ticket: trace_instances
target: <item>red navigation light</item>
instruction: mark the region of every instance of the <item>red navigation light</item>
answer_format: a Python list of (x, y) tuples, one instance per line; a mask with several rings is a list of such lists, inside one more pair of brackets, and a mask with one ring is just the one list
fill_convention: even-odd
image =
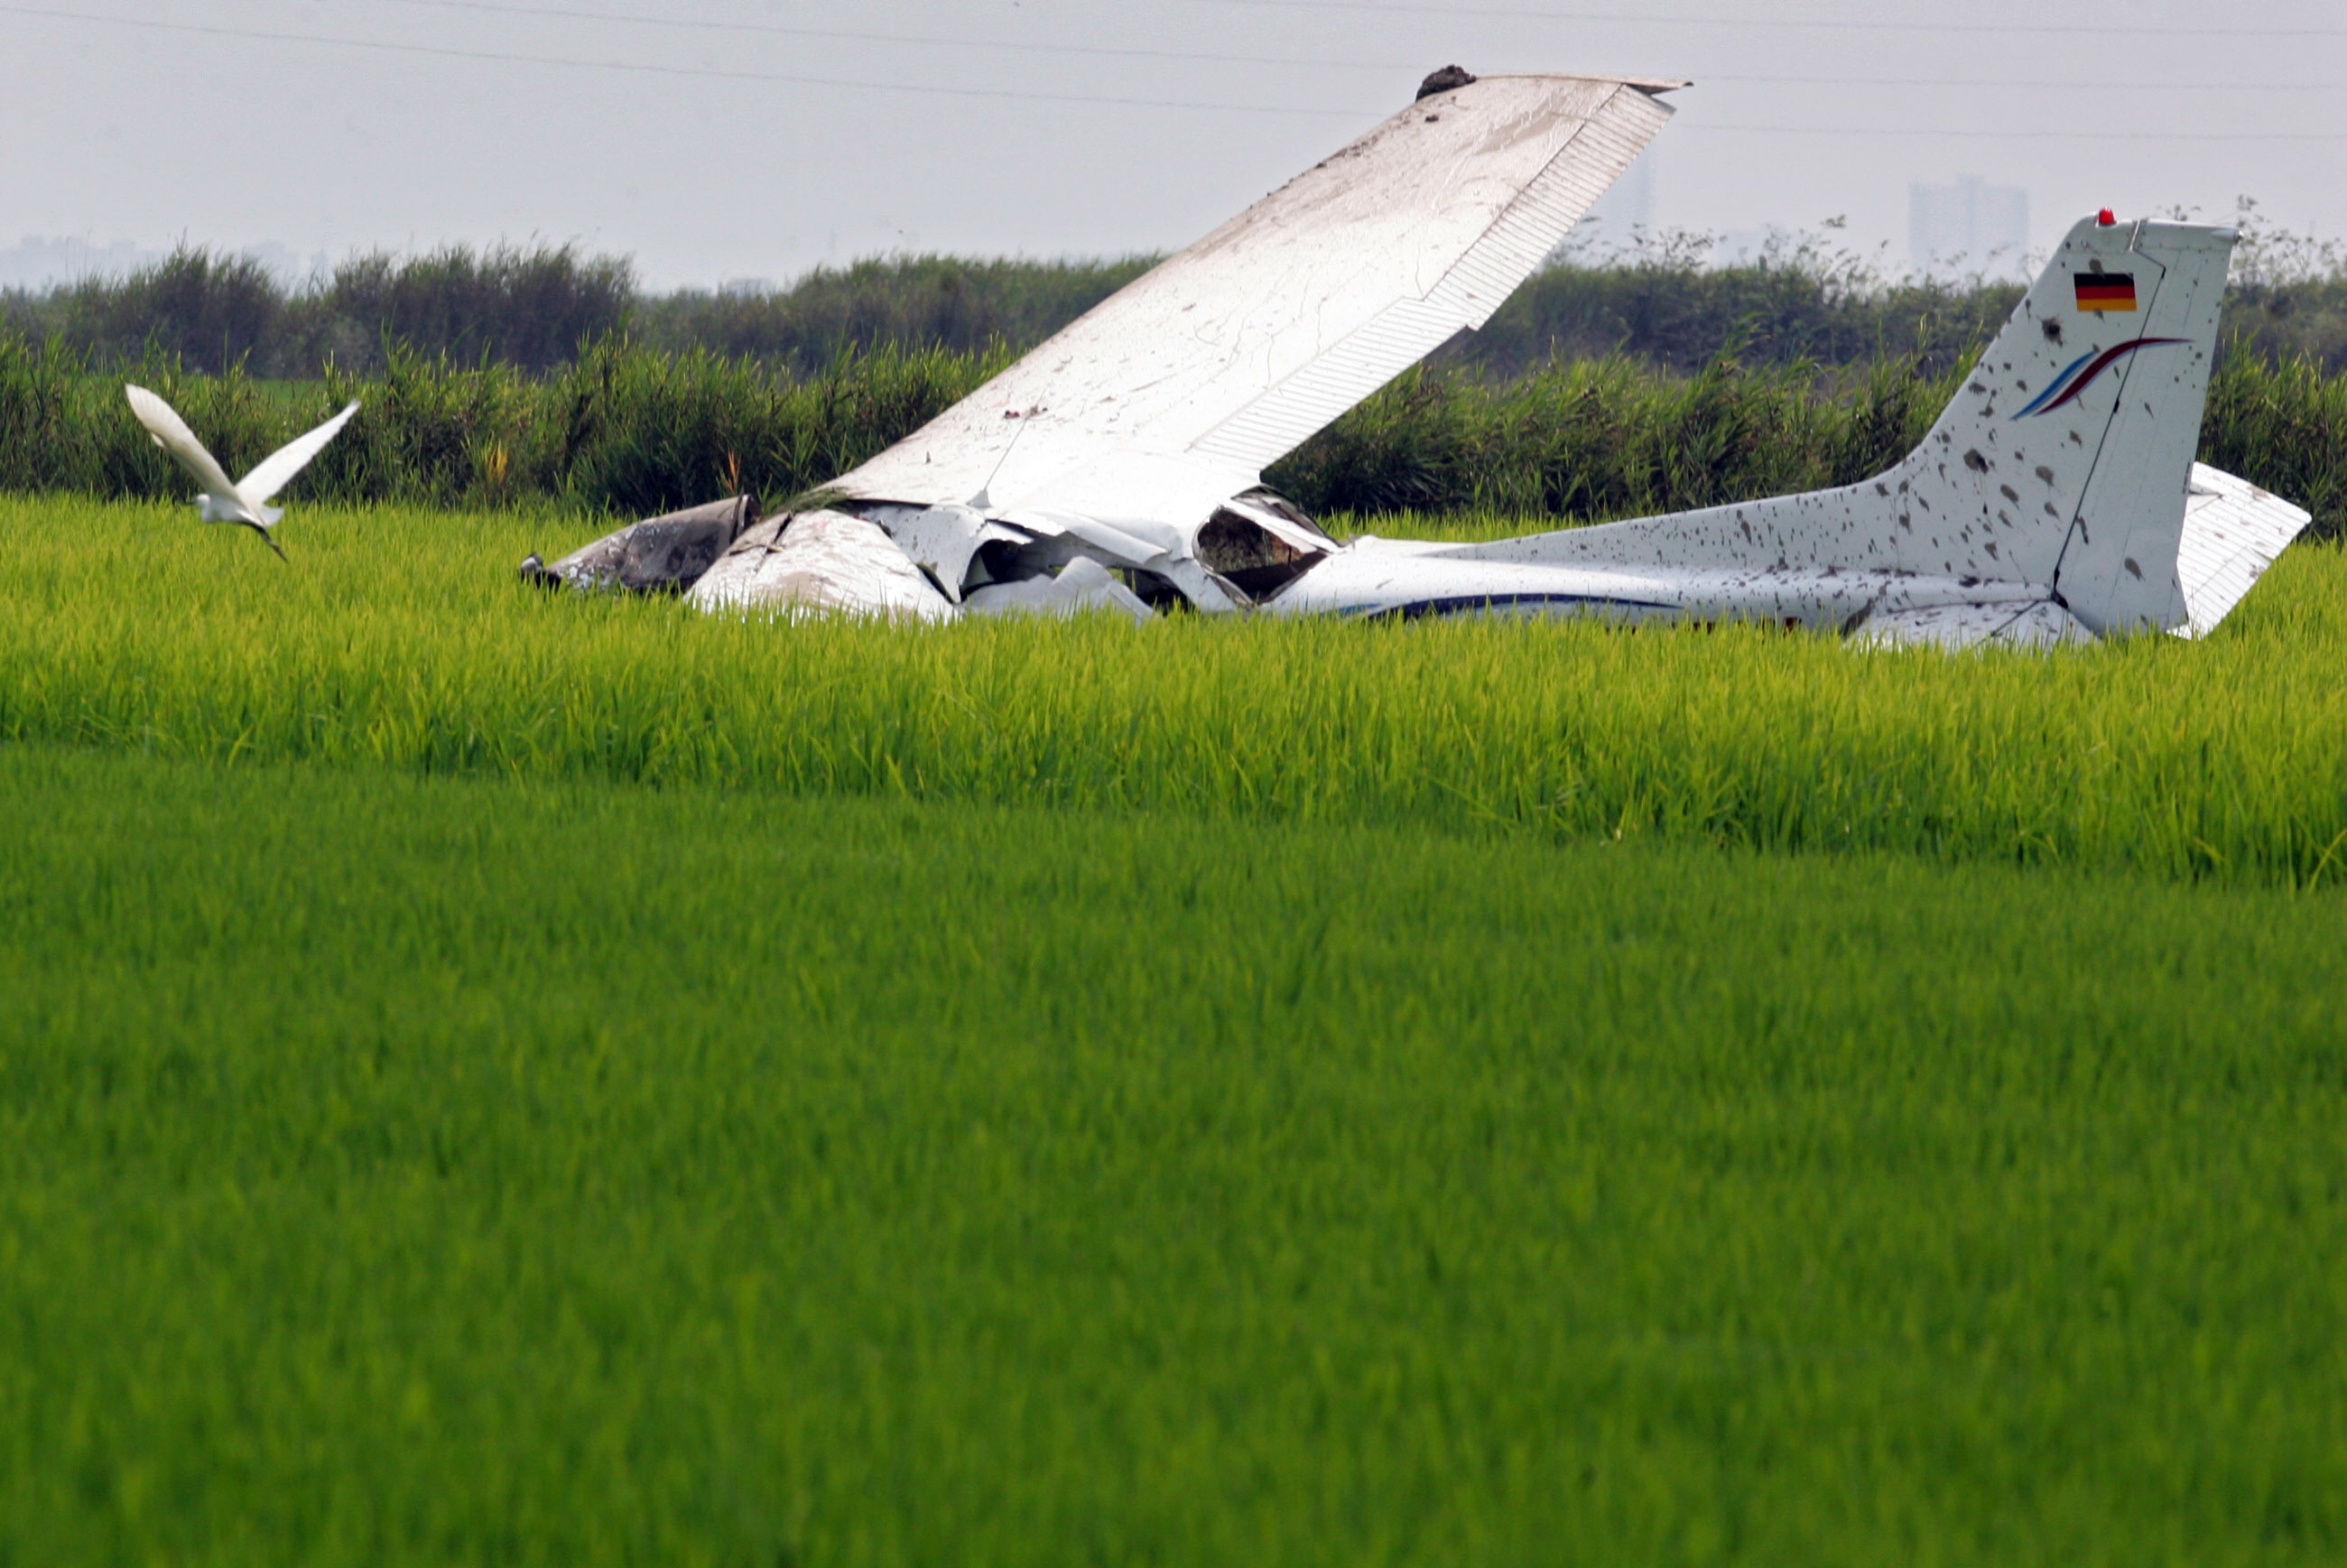
[(2106, 207), (2099, 211), (2097, 219), (2099, 225), (2106, 227), (2115, 226), (2117, 220), (2112, 210)]

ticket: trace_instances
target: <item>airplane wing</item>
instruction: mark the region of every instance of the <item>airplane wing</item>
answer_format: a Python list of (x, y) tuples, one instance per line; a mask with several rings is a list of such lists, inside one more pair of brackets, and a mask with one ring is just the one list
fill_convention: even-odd
[(1104, 302), (907, 439), (835, 481), (833, 488), (861, 500), (1200, 523), (1219, 502), (1258, 483), (1259, 471), (1458, 333), (1481, 324), (1542, 261), (1671, 116), (1655, 95), (1685, 84), (1615, 77), (1495, 76), (1421, 99)]

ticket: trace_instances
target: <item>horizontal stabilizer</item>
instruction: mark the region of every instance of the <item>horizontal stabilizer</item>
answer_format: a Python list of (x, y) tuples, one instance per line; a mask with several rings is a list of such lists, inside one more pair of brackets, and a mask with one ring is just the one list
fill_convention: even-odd
[(2310, 513), (2240, 478), (2198, 462), (2192, 467), (2177, 566), (2188, 612), (2188, 625), (2175, 629), (2178, 635), (2198, 638), (2214, 630), (2311, 520)]

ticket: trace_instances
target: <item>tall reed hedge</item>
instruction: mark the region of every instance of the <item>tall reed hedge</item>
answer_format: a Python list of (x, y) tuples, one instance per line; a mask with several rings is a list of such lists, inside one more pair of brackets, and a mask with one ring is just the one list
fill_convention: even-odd
[[(749, 356), (805, 376), (846, 354), (936, 346), (967, 354), (1032, 346), (1146, 271), (1156, 257), (1045, 261), (900, 254), (816, 268), (796, 280), (658, 293), (641, 288), (630, 260), (563, 246), (444, 248), (411, 256), (362, 252), (302, 282), (283, 283), (251, 257), (187, 244), (127, 277), (92, 277), (45, 291), (0, 291), (0, 323), (39, 342), (55, 336), (100, 364), (131, 364), (161, 354), (215, 374), (237, 364), (268, 379), (315, 379), (329, 367), (377, 375), (395, 350), (546, 371), (574, 361), (586, 344), (620, 333), (662, 352)], [(1431, 363), (1497, 378), (1524, 375), (1553, 357), (1594, 358), (1619, 352), (1684, 374), (1696, 374), (1727, 345), (1746, 364), (1864, 365), (1883, 354), (1911, 354), (1935, 375), (1993, 335), (2021, 293), (2015, 282), (1895, 275), (1829, 236), (1777, 236), (1754, 258), (1715, 267), (1713, 236), (1677, 232), (1609, 256), (1575, 255), (1532, 275), (1482, 328), (1443, 347)], [(2311, 357), (2332, 371), (2347, 370), (2347, 251), (2263, 226), (2245, 220), (2223, 313), (2227, 336), (2270, 358)]]
[(1024, 347), (1039, 343), (1147, 271), (1159, 258), (1141, 255), (1111, 261), (1043, 261), (917, 255), (860, 260), (844, 267), (817, 267), (787, 287), (688, 290), (640, 299), (632, 317), (636, 333), (648, 345), (679, 354), (696, 348), (782, 364), (804, 374), (819, 371), (844, 354), (873, 353), (887, 344), (938, 346), (967, 353), (983, 352), (998, 343)]
[(622, 257), (584, 254), (572, 245), (475, 249), (457, 244), (404, 258), (379, 251), (353, 255), (326, 274), (289, 288), (251, 257), (184, 244), (162, 260), (122, 277), (94, 276), (44, 292), (15, 290), (0, 294), (0, 322), (38, 340), (56, 339), (101, 363), (126, 364), (163, 354), (214, 374), (238, 365), (272, 378), (314, 378), (331, 365), (377, 373), (394, 349), (451, 354), (461, 361), (495, 361), (540, 372), (573, 359), (582, 343), (625, 329), (640, 297), (631, 261)]
[[(494, 363), (469, 366), (396, 350), (377, 376), (341, 375), (291, 386), (257, 381), (239, 368), (210, 377), (160, 359), (123, 372), (169, 400), (233, 473), (352, 398), (363, 411), (297, 481), (299, 494), (320, 499), (481, 507), (536, 502), (600, 513), (641, 516), (746, 488), (778, 499), (815, 486), (857, 464), (957, 401), (1000, 365), (999, 357), (890, 349), (839, 358), (822, 374), (800, 379), (753, 362), (694, 352), (671, 357), (610, 339), (546, 378)], [(178, 496), (187, 484), (129, 415), (119, 376), (93, 374), (69, 349), (0, 335), (0, 490), (70, 492), (114, 497)]]
[[(1002, 366), (1009, 354), (890, 348), (837, 356), (817, 374), (799, 377), (768, 363), (696, 351), (671, 355), (610, 338), (546, 376), (395, 350), (379, 374), (289, 385), (257, 381), (239, 367), (211, 377), (161, 357), (124, 373), (163, 394), (235, 472), (352, 397), (364, 411), (297, 483), (308, 497), (473, 507), (538, 503), (599, 514), (641, 516), (746, 488), (777, 501), (821, 485), (921, 425)], [(1919, 441), (1964, 368), (1931, 375), (1913, 358), (1882, 357), (1860, 371), (1716, 361), (1687, 378), (1618, 355), (1547, 364), (1512, 382), (1420, 366), (1404, 375), (1268, 471), (1269, 481), (1316, 513), (1489, 511), (1581, 520), (1650, 513), (1853, 481), (1879, 469)], [(99, 374), (67, 346), (0, 333), (0, 489), (134, 497), (179, 496), (186, 485), (130, 418), (117, 374)], [(2236, 353), (2213, 383), (2201, 447), (2208, 459), (2310, 507), (2322, 536), (2347, 528), (2347, 374)]]

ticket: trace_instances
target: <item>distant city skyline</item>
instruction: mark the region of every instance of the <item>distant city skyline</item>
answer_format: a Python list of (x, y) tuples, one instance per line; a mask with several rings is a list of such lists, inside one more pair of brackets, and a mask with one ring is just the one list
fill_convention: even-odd
[(1991, 185), (1979, 176), (1966, 176), (1948, 184), (1913, 184), (1910, 192), (1909, 265), (1919, 273), (1956, 278), (1978, 275), (2023, 278), (2030, 272), (2030, 200), (2025, 188)]
[[(38, 14), (0, 12), (0, 231), (82, 248), (63, 275), (184, 240), (232, 251), (277, 247), (301, 270), (357, 251), (550, 241), (631, 256), (649, 288), (796, 278), (813, 265), (900, 251), (1087, 258), (1177, 249), (1401, 106), (1425, 71), (1453, 60), (1481, 73), (1573, 69), (1693, 77), (1646, 172), (1647, 194), (1623, 193), (1601, 221), (1639, 209), (1644, 227), (1740, 236), (1831, 231), (1849, 249), (1906, 263), (1911, 186), (1962, 175), (2028, 194), (2031, 248), (2042, 251), (2080, 214), (2193, 211), (2221, 220), (2245, 194), (2278, 226), (2337, 239), (2347, 233), (2347, 19), (2334, 0), (2242, 0), (2216, 22), (2198, 0), (2086, 0), (2058, 12), (2004, 0), (1951, 12), (1921, 0), (1779, 0), (1735, 13), (1683, 0), (1641, 8), (1578, 0), (687, 0), (661, 8), (614, 0), (59, 0)], [(200, 83), (239, 83), (251, 108), (199, 101)]]
[[(118, 277), (168, 258), (171, 244), (152, 245), (118, 238), (101, 245), (85, 237), (26, 235), (15, 245), (0, 250), (0, 289), (42, 290), (69, 284), (90, 276)], [(302, 254), (283, 244), (266, 241), (243, 246), (213, 248), (251, 257), (284, 286), (296, 286), (314, 273), (330, 269), (333, 261), (323, 251)], [(205, 243), (192, 235), (187, 237), (190, 244)]]

